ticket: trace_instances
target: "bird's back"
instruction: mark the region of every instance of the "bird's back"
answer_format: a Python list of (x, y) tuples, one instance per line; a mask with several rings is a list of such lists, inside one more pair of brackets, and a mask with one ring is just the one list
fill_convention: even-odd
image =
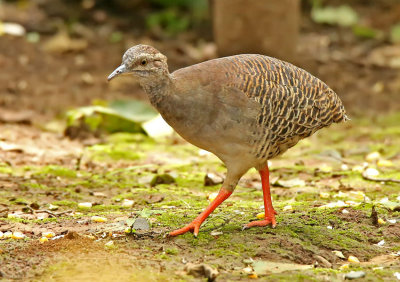
[(261, 55), (244, 54), (207, 61), (176, 71), (172, 75), (177, 78), (182, 78), (186, 81), (192, 81), (192, 87), (213, 85), (212, 90), (216, 95), (227, 87), (240, 90), (250, 100), (255, 101), (261, 106), (255, 119), (255, 124), (258, 129), (251, 141), (252, 153), (259, 159), (266, 160), (282, 153), (296, 144), (299, 140), (309, 136), (318, 130), (333, 123), (348, 120), (342, 103), (336, 93), (323, 82), (306, 71), (291, 64), (277, 59)]

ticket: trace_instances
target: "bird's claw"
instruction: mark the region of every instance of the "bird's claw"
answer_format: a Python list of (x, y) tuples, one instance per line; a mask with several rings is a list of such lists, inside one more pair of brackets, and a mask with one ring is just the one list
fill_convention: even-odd
[(276, 226), (276, 221), (274, 216), (270, 217), (272, 218), (267, 218), (263, 220), (257, 221), (253, 221), (249, 223), (244, 226), (243, 226), (242, 230), (243, 230), (250, 229), (248, 228), (259, 226), (257, 227), (262, 227), (266, 226), (271, 225), (272, 228), (275, 228)]
[(177, 235), (181, 235), (187, 232), (193, 232), (193, 234), (196, 238), (198, 235), (201, 223), (195, 220), (194, 221), (190, 223), (182, 228), (171, 232), (167, 235), (170, 237), (177, 236)]

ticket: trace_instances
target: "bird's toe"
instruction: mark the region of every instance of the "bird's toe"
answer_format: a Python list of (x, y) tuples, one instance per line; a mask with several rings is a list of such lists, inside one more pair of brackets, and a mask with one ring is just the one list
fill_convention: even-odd
[(253, 221), (245, 225), (242, 230), (244, 230), (248, 229), (252, 227), (260, 227), (269, 226), (269, 225), (273, 228), (277, 227), (276, 226), (276, 221), (274, 217), (273, 217), (271, 218), (270, 218), (258, 221)]
[(197, 222), (198, 221), (194, 221), (192, 222), (180, 229), (178, 229), (169, 233), (169, 237), (172, 237), (184, 234), (188, 232), (193, 232), (193, 234), (196, 238), (198, 235), (201, 223)]

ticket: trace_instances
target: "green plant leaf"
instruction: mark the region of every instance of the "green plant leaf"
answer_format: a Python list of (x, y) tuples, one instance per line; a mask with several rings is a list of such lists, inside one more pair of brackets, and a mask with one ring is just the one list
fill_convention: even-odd
[(139, 214), (139, 216), (144, 218), (148, 218), (152, 215), (155, 214), (159, 214), (164, 213), (164, 210), (153, 210), (146, 208), (144, 208)]
[(395, 43), (399, 43), (400, 41), (400, 23), (397, 24), (391, 27), (390, 36), (390, 38), (391, 42)]
[(157, 113), (155, 109), (146, 103), (136, 100), (117, 100), (109, 103), (109, 108), (113, 110), (121, 116), (136, 122), (144, 122), (152, 119), (156, 117), (158, 113)]
[(329, 6), (317, 8), (313, 8), (311, 15), (312, 18), (315, 22), (325, 24), (344, 26), (352, 26), (357, 23), (359, 19), (358, 15), (351, 7), (346, 5), (344, 5), (337, 7), (333, 7)]
[(157, 116), (157, 112), (150, 106), (140, 101), (133, 101), (115, 101), (110, 103), (108, 107), (102, 106), (89, 106), (71, 110), (67, 114), (67, 128), (74, 127), (79, 127), (81, 130), (85, 129), (92, 132), (103, 131), (110, 133), (119, 132), (128, 132), (133, 133), (138, 132), (145, 133), (142, 127), (142, 123), (152, 119)]
[(382, 32), (379, 30), (374, 29), (366, 26), (355, 25), (352, 30), (355, 35), (361, 38), (374, 39), (382, 36)]

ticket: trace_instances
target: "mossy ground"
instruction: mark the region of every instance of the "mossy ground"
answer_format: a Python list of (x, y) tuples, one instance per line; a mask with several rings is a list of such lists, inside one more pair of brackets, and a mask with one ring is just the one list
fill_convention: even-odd
[[(78, 154), (64, 162), (59, 161), (54, 164), (31, 164), (15, 165), (5, 162), (0, 165), (0, 180), (3, 187), (0, 192), (2, 230), (22, 231), (28, 236), (24, 241), (0, 240), (2, 274), (9, 279), (19, 278), (41, 281), (55, 278), (61, 281), (96, 278), (102, 282), (113, 276), (121, 280), (162, 281), (169, 280), (184, 281), (192, 279), (183, 272), (185, 262), (206, 263), (218, 269), (220, 281), (250, 279), (241, 270), (247, 266), (246, 259), (313, 265), (322, 256), (333, 266), (320, 265), (312, 270), (270, 274), (262, 278), (271, 281), (291, 280), (296, 281), (341, 280), (347, 271), (360, 269), (366, 272), (366, 280), (394, 280), (393, 272), (400, 271), (397, 258), (393, 257), (393, 264), (367, 263), (372, 259), (400, 251), (400, 223), (390, 224), (389, 219), (400, 219), (400, 212), (378, 203), (385, 196), (390, 201), (399, 203), (400, 185), (392, 182), (376, 182), (365, 180), (359, 172), (351, 170), (357, 165), (364, 165), (366, 154), (377, 150), (384, 159), (390, 159), (393, 165), (389, 167), (378, 167), (374, 161), (367, 165), (378, 169), (381, 173), (380, 177), (400, 179), (400, 147), (399, 114), (377, 119), (372, 127), (367, 120), (358, 120), (326, 129), (299, 144), (271, 163), (272, 190), (278, 223), (277, 228), (255, 228), (242, 231), (242, 225), (256, 219), (256, 215), (262, 211), (262, 194), (257, 172), (251, 169), (239, 184), (234, 194), (213, 213), (202, 227), (198, 239), (190, 233), (174, 238), (163, 236), (169, 231), (181, 227), (196, 217), (208, 204), (207, 195), (218, 190), (218, 186), (204, 186), (204, 177), (207, 172), (222, 173), (226, 170), (219, 160), (210, 155), (199, 154), (199, 150), (176, 137), (154, 140), (143, 135), (125, 134), (114, 134), (101, 144), (86, 147)], [(370, 200), (366, 202), (356, 199), (357, 205), (344, 208), (349, 212), (343, 214), (343, 208), (320, 209), (321, 205), (342, 200), (355, 200), (351, 198), (336, 198), (339, 192), (362, 191)], [(133, 235), (124, 235), (126, 219), (145, 214), (151, 223), (151, 230)], [(53, 231), (58, 235), (73, 231), (79, 235), (74, 239), (60, 239), (41, 244), (37, 241), (42, 231)], [(59, 206), (54, 218), (38, 219), (34, 208), (26, 210), (33, 203), (38, 204), (39, 210), (48, 210), (50, 204)], [(346, 258), (350, 255), (356, 256), (362, 264), (352, 264), (349, 269), (338, 270), (346, 261), (335, 256), (333, 250), (342, 251)], [(166, 172), (175, 178), (175, 183), (150, 186), (152, 177)], [(296, 187), (281, 187), (278, 177), (282, 180), (302, 179), (305, 184)], [(386, 224), (377, 226), (373, 224), (371, 217), (372, 205)], [(21, 218), (7, 218), (8, 213), (22, 210), (33, 215)], [(107, 223), (94, 223), (89, 220), (94, 214), (108, 218)], [(94, 202), (93, 208), (80, 208), (77, 203)], [(132, 207), (122, 206), (124, 198), (135, 201)], [(96, 242), (81, 236), (96, 234)], [(114, 241), (113, 247), (104, 247), (107, 241)], [(328, 193), (328, 197), (320, 197), (320, 191)], [(386, 243), (382, 246), (375, 245), (383, 239)], [(293, 210), (284, 210), (286, 205), (291, 205)], [(345, 163), (350, 169), (342, 168)]]

